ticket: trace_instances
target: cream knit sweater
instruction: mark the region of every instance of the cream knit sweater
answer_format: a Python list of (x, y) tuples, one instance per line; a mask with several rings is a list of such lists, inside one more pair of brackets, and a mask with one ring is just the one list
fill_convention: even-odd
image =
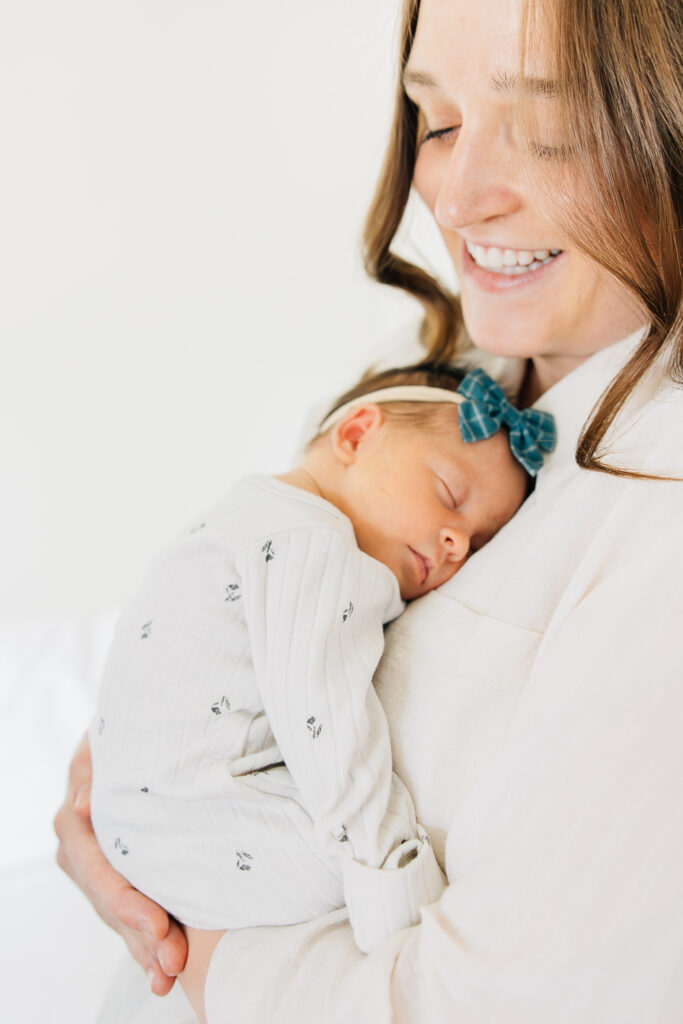
[[(423, 913), (422, 923), (393, 936), (366, 958), (356, 950), (343, 911), (291, 928), (249, 930), (226, 935), (214, 954), (206, 987), (210, 1024), (349, 1022), (357, 1024), (680, 1024), (683, 1012), (683, 483), (618, 478), (577, 469), (573, 455), (577, 437), (596, 400), (627, 357), (633, 338), (595, 354), (543, 396), (537, 406), (556, 415), (560, 442), (539, 477), (535, 493), (513, 520), (442, 589), (414, 603), (390, 628), (377, 686), (389, 720), (396, 769), (408, 786), (451, 882), (441, 899)], [(643, 471), (683, 476), (683, 391), (653, 373), (624, 412), (612, 436), (611, 461)]]

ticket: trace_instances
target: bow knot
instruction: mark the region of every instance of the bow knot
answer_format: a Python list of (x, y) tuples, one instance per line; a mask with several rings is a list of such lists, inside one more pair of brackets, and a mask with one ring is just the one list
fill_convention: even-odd
[(482, 369), (478, 368), (467, 374), (458, 387), (457, 391), (467, 399), (458, 406), (459, 424), (463, 442), (468, 443), (492, 437), (504, 424), (508, 430), (511, 452), (530, 475), (535, 476), (543, 465), (543, 452), (553, 451), (556, 441), (556, 431), (553, 417), (548, 413), (533, 409), (520, 410), (511, 404), (501, 389)]

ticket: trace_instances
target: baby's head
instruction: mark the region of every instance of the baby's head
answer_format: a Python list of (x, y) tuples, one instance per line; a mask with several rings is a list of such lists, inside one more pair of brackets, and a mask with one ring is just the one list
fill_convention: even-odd
[[(526, 495), (529, 476), (511, 452), (507, 431), (488, 426), (490, 435), (478, 440), (480, 407), (456, 391), (471, 375), (448, 365), (420, 364), (371, 376), (339, 398), (308, 446), (302, 468), (311, 474), (322, 494), (350, 518), (360, 549), (388, 566), (397, 577), (403, 599), (414, 599), (445, 582), (514, 515)], [(463, 420), (464, 404), (475, 414), (471, 424)]]

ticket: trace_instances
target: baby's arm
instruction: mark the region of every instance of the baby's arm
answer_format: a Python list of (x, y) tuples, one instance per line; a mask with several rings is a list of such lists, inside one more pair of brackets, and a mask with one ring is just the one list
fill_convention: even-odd
[(282, 532), (238, 558), (254, 665), (265, 710), (284, 759), (298, 787), (302, 803), (315, 822), (322, 847), (342, 862), (345, 897), (358, 946), (366, 952), (394, 931), (418, 922), (420, 907), (438, 899), (445, 883), (425, 834), (417, 825), (411, 797), (391, 768), (391, 752), (387, 722), (371, 680), (383, 648), (383, 623), (401, 610), (395, 579), (384, 566), (360, 552), (351, 539), (332, 529), (318, 528)]

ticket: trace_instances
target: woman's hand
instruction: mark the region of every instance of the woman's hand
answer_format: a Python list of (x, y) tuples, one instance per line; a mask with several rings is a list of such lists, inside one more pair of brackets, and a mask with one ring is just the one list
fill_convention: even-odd
[(182, 929), (162, 908), (137, 891), (113, 869), (99, 847), (90, 818), (90, 790), (92, 778), (92, 764), (87, 734), (78, 746), (71, 764), (66, 798), (55, 818), (54, 825), (59, 841), (57, 863), (83, 891), (103, 920), (123, 937), (131, 954), (147, 973), (152, 993), (164, 996), (172, 989), (177, 974), (183, 969), (187, 954), (187, 942)]

